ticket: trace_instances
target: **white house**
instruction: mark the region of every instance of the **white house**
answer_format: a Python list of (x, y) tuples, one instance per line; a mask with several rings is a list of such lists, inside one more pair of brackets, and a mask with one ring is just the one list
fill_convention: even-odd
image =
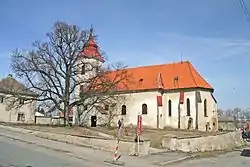
[[(174, 63), (131, 68), (127, 68), (126, 71), (129, 75), (130, 82), (127, 82), (126, 87), (119, 87), (116, 93), (127, 98), (118, 105), (118, 111), (120, 111), (120, 115), (124, 118), (125, 125), (133, 124), (137, 125), (137, 115), (142, 113), (142, 120), (143, 126), (146, 126), (154, 128), (158, 128), (171, 127), (185, 129), (198, 129), (204, 131), (213, 130), (218, 131), (217, 103), (213, 95), (214, 90), (210, 84), (200, 75), (189, 61)], [(98, 47), (93, 38), (91, 32), (87, 47), (85, 47), (82, 53), (81, 61), (84, 61), (94, 63), (98, 66), (102, 66), (103, 60), (98, 50)], [(95, 74), (95, 70), (86, 70), (87, 67), (83, 67), (78, 69), (84, 71), (80, 74), (79, 79), (85, 78)], [(78, 87), (76, 95), (79, 94), (80, 87)], [(93, 113), (92, 117), (96, 117), (96, 113)], [(111, 73), (116, 73), (116, 71), (112, 71)]]
[(12, 75), (9, 75), (9, 76), (1, 80), (0, 81), (0, 121), (3, 122), (24, 123), (34, 123), (35, 117), (35, 113), (36, 101), (31, 101), (29, 102), (26, 100), (37, 96), (38, 95), (33, 92), (29, 91), (27, 88), (12, 77)]

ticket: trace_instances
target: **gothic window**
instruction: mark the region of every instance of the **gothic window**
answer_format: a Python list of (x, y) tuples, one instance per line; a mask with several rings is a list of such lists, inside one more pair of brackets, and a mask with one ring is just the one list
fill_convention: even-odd
[(143, 115), (147, 115), (147, 104), (143, 104), (142, 107), (142, 113)]
[(190, 108), (190, 99), (188, 97), (186, 101), (187, 112), (187, 116), (190, 116), (191, 115)]
[(172, 115), (172, 108), (171, 104), (172, 106), (171, 101), (170, 99), (168, 102), (168, 114), (170, 118)]
[(122, 105), (121, 115), (126, 115), (126, 105)]
[(207, 100), (205, 98), (204, 103), (204, 117), (207, 117)]

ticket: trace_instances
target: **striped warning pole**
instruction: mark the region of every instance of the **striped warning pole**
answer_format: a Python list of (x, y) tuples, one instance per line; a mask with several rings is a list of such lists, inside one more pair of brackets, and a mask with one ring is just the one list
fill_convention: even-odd
[(117, 161), (120, 157), (120, 155), (118, 153), (118, 148), (119, 142), (118, 140), (115, 148), (115, 150), (114, 161)]
[(118, 154), (119, 143), (122, 133), (122, 120), (119, 120), (118, 123), (118, 129), (117, 142), (115, 148), (114, 161), (116, 161), (122, 156)]

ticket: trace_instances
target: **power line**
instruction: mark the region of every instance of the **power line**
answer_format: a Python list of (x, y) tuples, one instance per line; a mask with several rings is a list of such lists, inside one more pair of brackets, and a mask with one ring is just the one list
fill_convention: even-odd
[(250, 13), (248, 9), (245, 4), (244, 0), (239, 0), (239, 2), (241, 6), (241, 7), (243, 10), (244, 14), (246, 17), (247, 21), (249, 21), (250, 23)]

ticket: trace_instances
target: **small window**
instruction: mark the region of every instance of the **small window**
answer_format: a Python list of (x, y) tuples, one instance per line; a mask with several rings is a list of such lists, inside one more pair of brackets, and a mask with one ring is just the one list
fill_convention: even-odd
[(71, 116), (69, 116), (68, 120), (71, 124), (73, 120), (73, 117)]
[(85, 112), (88, 108), (88, 106), (86, 105), (84, 105), (84, 110)]
[(79, 95), (81, 96), (83, 93), (84, 88), (83, 85), (80, 85)]
[(81, 73), (82, 75), (85, 74), (86, 70), (84, 69), (86, 68), (85, 65), (82, 65), (81, 69)]
[(170, 99), (168, 102), (168, 114), (170, 118), (172, 114), (172, 108), (171, 104), (172, 106), (171, 101)]
[(18, 113), (17, 121), (25, 121), (25, 117), (24, 113)]
[(96, 73), (99, 73), (100, 71), (100, 67), (96, 67), (95, 69)]
[(4, 101), (4, 97), (2, 96), (0, 96), (0, 103), (3, 103)]
[(19, 100), (19, 104), (24, 104), (25, 99), (24, 98), (20, 98)]
[(205, 98), (204, 103), (204, 117), (207, 117), (207, 100)]
[(105, 105), (105, 107), (104, 107), (107, 112), (109, 109), (109, 105)]
[(122, 105), (121, 115), (126, 115), (126, 105)]
[(143, 104), (142, 107), (142, 114), (145, 115), (147, 114), (147, 104)]
[(187, 112), (187, 116), (190, 116), (191, 115), (190, 108), (190, 99), (188, 97), (186, 101)]

